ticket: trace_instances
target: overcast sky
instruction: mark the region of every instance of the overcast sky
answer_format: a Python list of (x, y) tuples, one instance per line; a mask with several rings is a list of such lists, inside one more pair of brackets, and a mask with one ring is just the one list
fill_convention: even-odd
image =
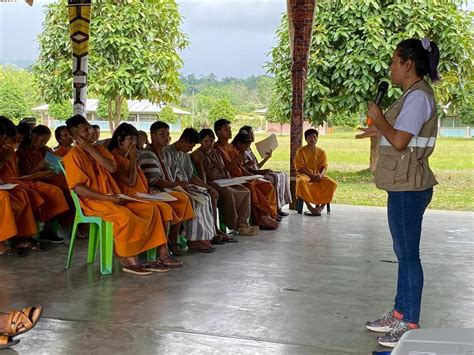
[[(184, 61), (183, 74), (205, 75), (213, 73), (220, 77), (244, 77), (266, 73), (262, 67), (269, 59), (267, 55), (275, 43), (275, 32), (280, 22), (281, 15), (286, 9), (286, 0), (178, 0), (181, 14), (184, 18), (182, 29), (188, 36), (190, 40), (190, 45), (182, 54)], [(34, 7), (29, 7), (23, 0), (17, 0), (17, 2), (0, 2), (0, 64), (10, 63), (29, 64), (33, 63), (38, 54), (37, 36), (41, 32), (44, 15), (43, 5), (52, 0), (34, 0)], [(474, 10), (473, 1), (469, 1), (469, 8)]]
[[(182, 54), (184, 62), (183, 74), (205, 75), (213, 73), (220, 77), (246, 77), (252, 75), (264, 74), (263, 64), (268, 60), (267, 55), (275, 43), (275, 32), (280, 22), (281, 15), (286, 9), (286, 0), (242, 0), (238, 1), (220, 0), (178, 0), (180, 11), (184, 19), (182, 26), (183, 31), (187, 34), (191, 44)], [(43, 5), (51, 1), (42, 1), (34, 0), (34, 6), (30, 7), (23, 1), (5, 3), (0, 1), (0, 63), (24, 62), (28, 64), (33, 62), (38, 54), (37, 36), (41, 32), (44, 15)]]

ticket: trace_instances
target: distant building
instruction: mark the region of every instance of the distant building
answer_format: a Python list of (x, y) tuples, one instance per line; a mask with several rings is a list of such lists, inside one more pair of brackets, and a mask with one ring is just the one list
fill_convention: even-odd
[[(129, 115), (126, 122), (132, 124), (139, 130), (149, 131), (150, 125), (158, 119), (157, 116), (159, 113), (166, 105), (153, 103), (147, 100), (127, 100)], [(103, 131), (110, 131), (109, 122), (106, 118), (102, 118), (97, 116), (98, 99), (87, 99), (86, 107), (87, 115), (87, 119), (90, 123), (99, 125)], [(44, 104), (33, 109), (33, 111), (39, 113), (42, 123), (53, 129), (58, 126), (65, 123), (62, 121), (56, 120), (49, 116), (48, 111), (48, 105)], [(170, 131), (181, 131), (182, 126), (181, 122), (184, 115), (191, 115), (191, 113), (172, 106), (173, 111), (179, 117), (175, 123), (170, 124)]]

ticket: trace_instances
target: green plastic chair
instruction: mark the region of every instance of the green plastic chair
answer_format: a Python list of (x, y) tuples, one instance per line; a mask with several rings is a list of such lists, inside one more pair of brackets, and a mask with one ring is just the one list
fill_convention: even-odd
[[(79, 199), (76, 193), (72, 190), (69, 190), (74, 203), (75, 209), (75, 216), (72, 231), (67, 261), (66, 265), (66, 269), (69, 269), (71, 265), (76, 237), (77, 228), (79, 224), (85, 223), (90, 224), (88, 248), (87, 263), (93, 263), (95, 260), (98, 248), (100, 247), (100, 264), (101, 274), (107, 275), (112, 273), (113, 261), (113, 223), (108, 222), (97, 216), (86, 216), (83, 214)], [(147, 260), (156, 261), (156, 249), (154, 248), (147, 251)], [(66, 174), (63, 165), (59, 164), (64, 174)]]

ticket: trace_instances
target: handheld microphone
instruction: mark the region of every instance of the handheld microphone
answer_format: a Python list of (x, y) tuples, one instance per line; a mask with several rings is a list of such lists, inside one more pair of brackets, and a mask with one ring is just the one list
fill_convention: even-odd
[[(383, 81), (379, 83), (378, 90), (375, 99), (375, 104), (380, 107), (380, 103), (382, 102), (382, 100), (388, 89), (388, 83), (385, 81)], [(369, 117), (367, 117), (366, 119), (366, 123), (369, 127), (370, 126), (373, 124), (373, 120)]]

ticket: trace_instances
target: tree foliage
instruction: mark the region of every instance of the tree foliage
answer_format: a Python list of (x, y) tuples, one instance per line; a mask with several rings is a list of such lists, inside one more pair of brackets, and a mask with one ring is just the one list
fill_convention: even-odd
[(50, 103), (48, 106), (48, 111), (49, 115), (55, 119), (60, 120), (65, 120), (72, 116), (73, 114), (73, 107), (71, 103), (71, 100), (65, 100), (65, 101), (58, 103)]
[(34, 76), (28, 71), (10, 66), (0, 66), (0, 115), (2, 115), (12, 119), (16, 122), (25, 117), (30, 116), (35, 116), (32, 110), (40, 101), (38, 88)]
[[(98, 99), (97, 113), (97, 117), (102, 119), (109, 120), (114, 119), (108, 115), (114, 115), (115, 112), (117, 112), (116, 101), (114, 100), (108, 100), (102, 97)], [(127, 100), (122, 100), (120, 106), (120, 120), (126, 120), (129, 115), (128, 104)]]
[[(115, 106), (115, 110), (107, 115), (117, 123), (122, 115), (120, 108), (123, 101), (127, 99), (148, 99), (155, 102), (176, 102), (184, 88), (178, 75), (183, 63), (178, 52), (186, 47), (188, 42), (180, 27), (182, 20), (175, 0), (144, 1), (136, 0), (94, 0), (91, 11), (90, 46), (88, 88), (92, 95), (99, 96), (113, 103), (107, 106)], [(39, 38), (40, 48), (40, 56), (34, 68), (45, 100), (49, 103), (63, 101), (71, 96), (72, 74), (71, 48), (68, 29), (67, 0), (61, 0), (46, 6), (46, 17), (43, 31)]]
[(172, 124), (177, 122), (178, 118), (178, 115), (174, 112), (172, 107), (170, 106), (164, 106), (158, 115), (159, 120), (162, 121)]
[[(444, 106), (450, 102), (449, 110), (454, 111), (466, 101), (468, 96), (464, 86), (472, 77), (474, 52), (472, 14), (459, 9), (461, 1), (449, 0), (444, 1), (430, 0), (423, 1), (367, 0), (362, 1), (342, 0), (320, 0), (316, 11), (306, 85), (304, 115), (317, 124), (327, 119), (330, 114), (343, 112), (361, 113), (366, 111), (367, 101), (373, 100), (379, 81), (389, 77), (388, 69), (392, 53), (397, 44), (403, 39), (428, 37), (438, 43), (441, 53), (440, 70), (443, 80), (435, 88), (439, 103)], [(269, 111), (279, 120), (289, 121), (291, 116), (291, 62), (287, 18), (285, 14), (277, 32), (278, 44), (272, 51), (272, 62), (267, 64), (268, 71), (275, 75), (274, 97)], [(400, 89), (391, 87), (383, 104), (388, 104), (400, 95)]]
[(209, 113), (209, 120), (210, 122), (214, 122), (220, 118), (225, 118), (230, 121), (231, 121), (235, 120), (236, 115), (236, 111), (235, 109), (229, 101), (230, 100), (224, 99), (218, 99), (212, 108)]

